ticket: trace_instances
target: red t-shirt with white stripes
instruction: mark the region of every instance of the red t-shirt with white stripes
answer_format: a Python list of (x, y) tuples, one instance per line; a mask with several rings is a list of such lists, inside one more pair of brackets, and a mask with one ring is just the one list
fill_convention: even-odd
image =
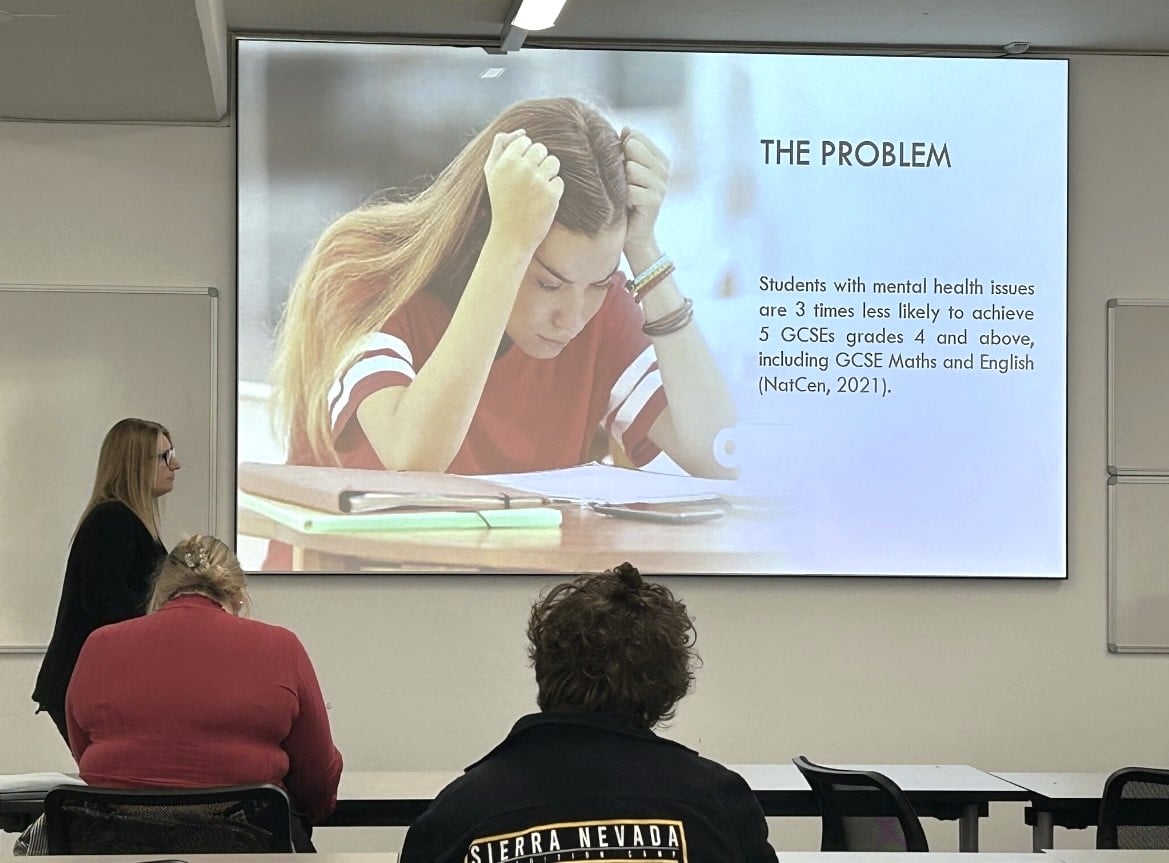
[[(532, 471), (567, 467), (587, 462), (595, 429), (604, 428), (621, 446), (634, 464), (642, 467), (661, 451), (648, 439), (648, 431), (667, 404), (654, 349), (642, 330), (642, 313), (627, 292), (609, 289), (597, 314), (555, 359), (534, 359), (513, 344), (493, 364), (468, 433), (448, 472), (469, 475)], [(328, 395), (334, 441), (344, 467), (379, 469), (384, 468), (362, 430), (355, 414), (363, 399), (384, 388), (409, 385), (434, 350), (450, 322), (452, 310), (437, 296), (423, 291), (416, 294), (375, 333), (365, 337), (341, 368)], [(313, 464), (302, 434), (293, 434), (290, 463)]]

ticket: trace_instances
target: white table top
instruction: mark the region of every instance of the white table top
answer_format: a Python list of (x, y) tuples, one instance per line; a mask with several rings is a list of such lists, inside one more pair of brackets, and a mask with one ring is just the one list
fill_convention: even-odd
[(39, 863), (148, 863), (159, 863), (177, 861), (184, 863), (303, 863), (307, 859), (317, 863), (397, 863), (398, 854), (390, 852), (342, 852), (338, 853), (318, 853), (308, 858), (301, 854), (286, 853), (228, 854), (183, 854), (168, 859), (166, 855), (152, 854), (122, 855), (71, 855), (65, 856), (47, 855), (28, 858)]
[[(907, 792), (931, 792), (1010, 793), (1018, 789), (1010, 782), (967, 765), (881, 764), (850, 765), (828, 765), (881, 772)], [(448, 784), (462, 774), (461, 770), (435, 771), (347, 771), (342, 772), (338, 798), (344, 800), (409, 799), (432, 799)], [(779, 791), (810, 792), (809, 786), (793, 763), (772, 764), (727, 764), (729, 768), (740, 774), (755, 792)]]
[(1130, 850), (1092, 849), (1050, 849), (1044, 851), (1045, 855), (1058, 859), (1063, 863), (1169, 863), (1169, 850)]
[[(1034, 853), (907, 852), (792, 852), (776, 851), (780, 863), (1036, 863), (1036, 857)], [(1123, 863), (1123, 861), (1110, 861), (1110, 863)], [(1149, 863), (1160, 863), (1160, 861), (1149, 861)]]
[(0, 774), (0, 793), (18, 793), (43, 791), (55, 786), (65, 784), (86, 784), (75, 774), (68, 774), (57, 772), (38, 772), (36, 773)]
[[(849, 764), (845, 765), (825, 765), (876, 771), (886, 775), (904, 790), (922, 792), (936, 791), (1001, 792), (1013, 790), (1011, 777), (1098, 777), (1104, 774), (989, 774), (968, 765), (889, 764)], [(462, 775), (462, 769), (435, 771), (370, 771), (346, 770), (342, 773), (338, 797), (344, 800), (405, 799), (432, 799), (450, 782)], [(754, 791), (808, 791), (809, 787), (793, 763), (771, 764), (730, 764), (726, 766), (742, 775)], [(58, 782), (41, 782), (43, 788)], [(1102, 781), (1093, 793), (1098, 796)], [(34, 774), (23, 774), (30, 779)]]
[[(824, 766), (878, 772), (889, 778), (905, 792), (997, 792), (1010, 793), (1016, 790), (1010, 782), (968, 765), (898, 764), (839, 764), (816, 762)], [(792, 763), (774, 764), (727, 764), (729, 768), (739, 773), (754, 791), (785, 790), (809, 790), (807, 782)]]
[(993, 771), (993, 775), (1040, 795), (1054, 799), (1099, 799), (1102, 794), (1105, 782), (1109, 774), (1105, 772), (1007, 772)]
[(338, 800), (416, 799), (421, 800), (431, 800), (452, 781), (462, 775), (462, 770), (438, 771), (357, 771), (343, 770), (338, 791)]

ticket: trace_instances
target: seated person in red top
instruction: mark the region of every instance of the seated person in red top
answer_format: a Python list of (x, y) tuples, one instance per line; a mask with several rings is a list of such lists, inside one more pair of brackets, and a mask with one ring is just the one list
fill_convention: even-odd
[(635, 568), (627, 563), (603, 574), (582, 576), (552, 589), (534, 605), (528, 622), (529, 654), (535, 667), (540, 713), (521, 717), (506, 739), (444, 790), (408, 830), (399, 863), (455, 863), (512, 860), (661, 860), (730, 863), (776, 863), (776, 854), (767, 841), (767, 825), (755, 795), (739, 775), (685, 747), (653, 734), (652, 727), (669, 718), (693, 681), (695, 631), (685, 606), (663, 586), (644, 582)]
[(311, 661), (297, 637), (287, 629), (239, 616), (249, 608), (245, 575), (231, 550), (215, 537), (195, 535), (183, 541), (162, 561), (144, 617), (100, 628), (86, 639), (68, 688), (66, 710), (69, 741), (83, 780), (102, 787), (210, 787), (264, 782), (284, 786), (300, 818), (293, 818), (294, 845), (300, 850), (312, 850), (309, 827), (333, 811), (343, 760), (332, 739), (326, 708)]
[[(380, 200), (344, 214), (323, 232), (296, 279), (279, 326), (274, 391), (292, 464), (488, 475), (568, 467), (590, 461), (594, 434), (605, 430), (637, 467), (664, 451), (691, 475), (729, 476), (714, 457), (714, 436), (735, 423), (735, 408), (724, 379), (655, 239), (655, 226), (668, 184), (668, 159), (647, 136), (628, 127), (619, 133), (594, 107), (570, 97), (524, 100), (505, 109), (465, 146), (424, 191), (403, 200)], [(619, 269), (622, 257), (639, 277), (628, 284)]]

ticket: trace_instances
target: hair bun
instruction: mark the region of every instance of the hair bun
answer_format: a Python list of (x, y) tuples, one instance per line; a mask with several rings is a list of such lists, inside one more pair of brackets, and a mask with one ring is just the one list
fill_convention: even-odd
[(209, 573), (210, 565), (210, 557), (201, 535), (196, 534), (186, 538), (179, 543), (171, 553), (172, 557), (192, 571), (205, 575)]

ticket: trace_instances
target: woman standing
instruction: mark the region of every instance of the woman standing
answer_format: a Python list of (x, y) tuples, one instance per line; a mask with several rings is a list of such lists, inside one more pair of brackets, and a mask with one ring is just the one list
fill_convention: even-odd
[(117, 422), (105, 435), (100, 452), (93, 491), (75, 531), (68, 559), (54, 630), (31, 697), (48, 713), (66, 742), (65, 695), (76, 661), (86, 638), (98, 627), (143, 615), (152, 575), (167, 552), (159, 537), (159, 498), (173, 490), (176, 472), (181, 468), (169, 431), (157, 422), (128, 417)]

